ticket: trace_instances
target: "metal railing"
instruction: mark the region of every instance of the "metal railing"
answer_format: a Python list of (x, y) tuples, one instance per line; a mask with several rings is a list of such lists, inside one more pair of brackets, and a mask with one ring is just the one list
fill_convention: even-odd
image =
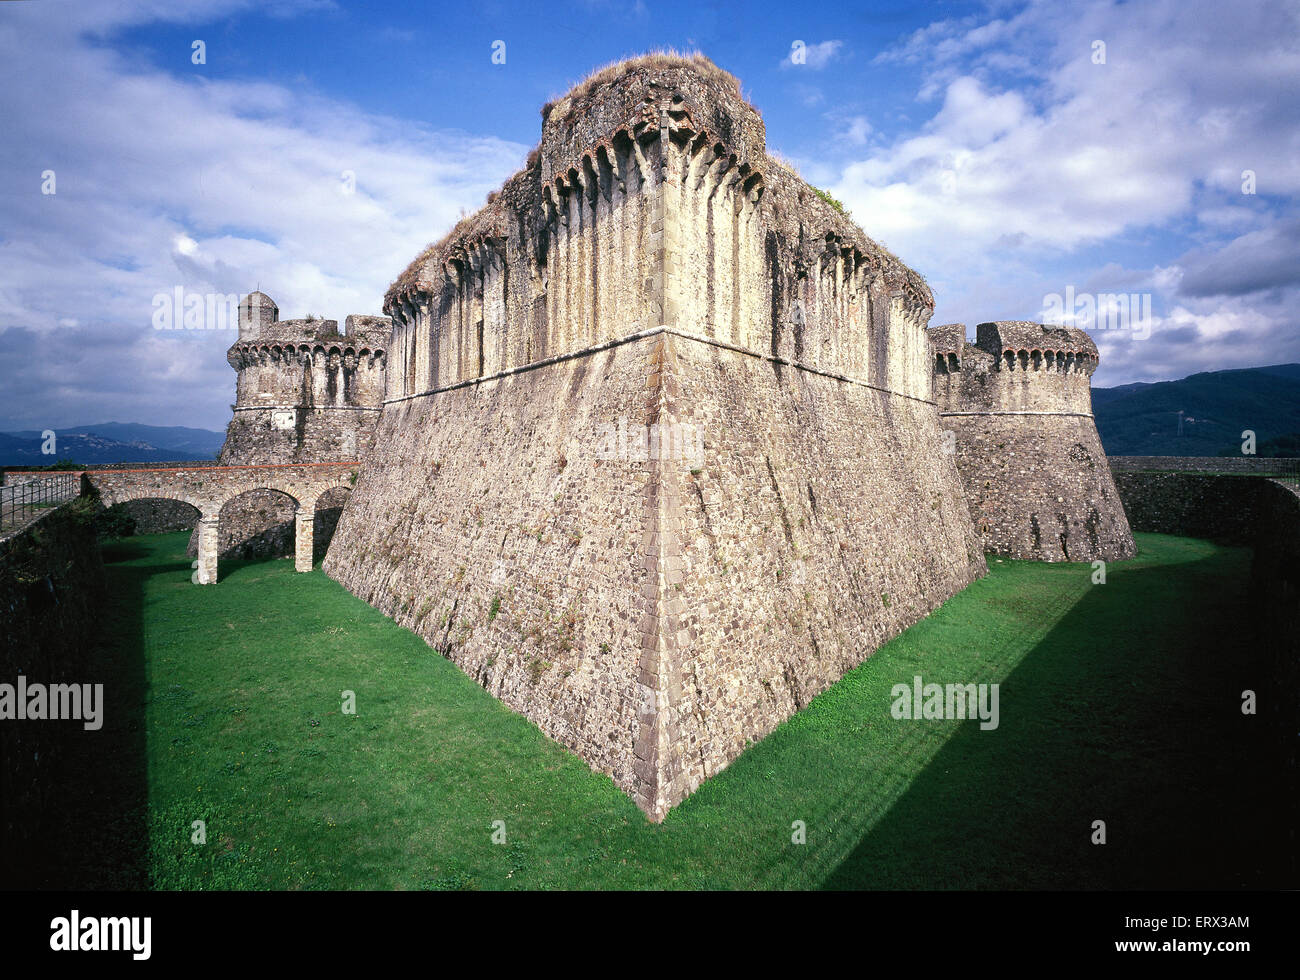
[(13, 530), (26, 524), (30, 516), (39, 511), (49, 509), (78, 496), (80, 492), (80, 476), (74, 473), (62, 473), (11, 485), (0, 486), (0, 531)]

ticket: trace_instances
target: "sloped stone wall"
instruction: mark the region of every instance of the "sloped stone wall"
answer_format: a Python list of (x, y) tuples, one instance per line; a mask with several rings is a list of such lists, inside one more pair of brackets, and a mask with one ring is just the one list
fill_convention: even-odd
[(943, 424), (956, 432), (955, 455), (965, 483), (971, 518), (993, 553), (1031, 560), (1066, 561), (1116, 560), (1134, 556), (1136, 551), (1125, 510), (1091, 417), (1041, 416), (944, 417)]
[[(490, 691), (611, 777), (655, 819), (853, 666), (986, 570), (978, 537), (970, 525), (952, 461), (940, 453), (933, 405), (665, 332), (585, 355), (389, 406), (377, 432), (378, 449), (366, 461), (324, 568), (350, 590), (422, 636)], [(644, 442), (660, 459), (640, 459), (634, 434), (654, 425)]]

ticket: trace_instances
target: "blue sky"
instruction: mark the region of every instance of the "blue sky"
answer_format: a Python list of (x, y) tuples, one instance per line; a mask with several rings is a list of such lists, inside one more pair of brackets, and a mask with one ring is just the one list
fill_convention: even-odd
[[(769, 147), (845, 202), (865, 231), (926, 275), (936, 294), (935, 322), (1042, 317), (1050, 295), (1116, 293), (1148, 296), (1153, 314), (1141, 329), (1093, 329), (1103, 355), (1096, 384), (1172, 378), (1201, 370), (1300, 360), (1300, 213), (1300, 14), (1296, 3), (1116, 2), (1046, 3), (630, 3), (583, 0), (545, 4), (437, 4), (227, 0), (36, 1), (0, 5), (0, 344), (0, 430), (59, 427), (108, 419), (224, 428), (235, 379), (224, 359), (228, 330), (154, 330), (154, 297), (174, 291), (243, 293), (259, 285), (279, 302), (283, 317), (378, 312), (384, 288), (411, 257), (516, 170), (540, 135), (539, 106), (606, 62), (662, 46), (701, 51), (741, 78), (744, 94), (764, 113)], [(505, 64), (492, 64), (493, 41), (505, 41)], [(192, 64), (193, 41), (204, 42), (206, 64)], [(54, 171), (57, 192), (41, 194), (45, 172)], [(340, 192), (343, 173), (355, 175), (355, 194)], [(804, 64), (791, 63), (793, 42), (804, 42)], [(1254, 172), (1255, 193), (1243, 193), (1243, 171)]]

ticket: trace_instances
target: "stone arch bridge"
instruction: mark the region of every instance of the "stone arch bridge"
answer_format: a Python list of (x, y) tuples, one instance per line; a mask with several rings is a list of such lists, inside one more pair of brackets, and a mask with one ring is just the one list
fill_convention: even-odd
[(312, 569), (315, 504), (323, 493), (337, 487), (351, 488), (360, 465), (356, 462), (187, 467), (146, 469), (94, 470), (83, 471), (83, 491), (95, 490), (106, 507), (133, 500), (157, 498), (179, 500), (199, 510), (197, 580), (199, 584), (215, 584), (218, 576), (219, 515), (223, 506), (234, 498), (254, 490), (275, 490), (295, 501), (295, 568), (302, 573)]

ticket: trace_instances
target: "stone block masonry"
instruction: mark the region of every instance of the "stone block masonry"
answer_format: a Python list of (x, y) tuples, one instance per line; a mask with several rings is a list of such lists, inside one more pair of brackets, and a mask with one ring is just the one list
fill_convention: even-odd
[(739, 95), (736, 80), (705, 60), (649, 57), (600, 73), (546, 110), (540, 148), (484, 209), (420, 255), (390, 288), (384, 306), (395, 322), (385, 408), (324, 568), (347, 588), (420, 634), (494, 694), (611, 777), (654, 821), (879, 646), (987, 570), (953, 459), (942, 452), (925, 327), (934, 303), (925, 282), (765, 152), (762, 119)]
[(989, 551), (1009, 557), (1050, 561), (1118, 560), (1134, 556), (1136, 546), (1092, 417), (1090, 378), (1097, 365), (1097, 349), (1085, 332), (1079, 329), (1010, 321), (979, 324), (975, 344), (967, 343), (964, 324), (951, 324), (930, 328), (936, 398), (965, 487), (970, 514)]
[[(359, 458), (370, 447), (382, 405), (391, 322), (388, 317), (348, 315), (341, 333), (337, 321), (320, 319), (280, 320), (278, 307), (268, 295), (257, 290), (240, 301), (239, 334), (226, 359), (237, 372), (236, 401), (218, 462), (222, 465), (259, 465), (345, 462)], [(304, 538), (294, 530), (300, 516), (294, 501), (268, 490), (258, 490), (228, 502), (219, 517), (217, 548), (221, 557), (258, 558), (294, 555), (300, 566), (305, 559), (294, 543)], [(314, 548), (319, 557), (328, 546), (343, 501), (338, 499), (317, 527)], [(198, 528), (190, 541), (190, 555), (198, 554)]]

